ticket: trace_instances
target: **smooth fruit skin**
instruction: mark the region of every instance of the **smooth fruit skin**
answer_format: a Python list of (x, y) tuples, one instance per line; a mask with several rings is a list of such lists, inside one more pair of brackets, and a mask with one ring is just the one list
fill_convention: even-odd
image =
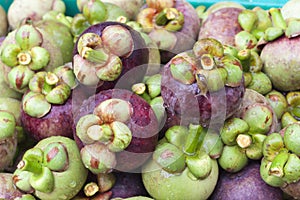
[(213, 200), (223, 200), (228, 199), (232, 200), (249, 199), (263, 200), (266, 199), (281, 200), (283, 195), (281, 190), (278, 188), (272, 187), (264, 182), (260, 176), (259, 172), (260, 168), (260, 163), (256, 161), (255, 162), (251, 162), (243, 169), (239, 172), (234, 174), (227, 172), (223, 170), (220, 173), (220, 177), (217, 184), (216, 188), (210, 198)]
[(72, 113), (74, 106), (72, 98), (69, 98), (65, 104), (61, 105), (53, 105), (50, 112), (45, 116), (41, 118), (32, 117), (26, 113), (22, 108), (21, 111), (21, 119), (22, 125), (26, 133), (33, 137), (34, 139), (38, 141), (51, 136), (58, 136), (58, 135), (67, 137), (71, 138), (73, 133), (72, 131), (73, 121), (73, 113)]
[(228, 7), (223, 7), (225, 8), (221, 8), (216, 11), (209, 14), (207, 18), (203, 23), (201, 29), (199, 33), (198, 39), (209, 37), (211, 37), (216, 39), (222, 42), (222, 44), (234, 45), (235, 44), (234, 37), (237, 33), (239, 33), (242, 29), (238, 22), (238, 17), (239, 13), (243, 10), (242, 8)]
[(161, 200), (165, 200), (169, 199), (171, 200), (192, 199), (205, 200), (210, 196), (214, 189), (216, 185), (218, 178), (219, 171), (217, 162), (214, 159), (212, 165), (212, 170), (209, 176), (202, 180), (192, 180), (189, 176), (189, 172), (187, 167), (180, 175), (173, 175), (168, 173), (162, 169), (153, 161), (148, 162), (142, 169), (143, 174), (142, 175), (143, 182), (147, 191), (154, 199)]
[(300, 89), (300, 66), (299, 68), (300, 60), (298, 56), (297, 57), (297, 52), (300, 52), (300, 46), (296, 44), (300, 43), (300, 37), (296, 37), (291, 39), (284, 37), (282, 37), (265, 45), (261, 52), (261, 58), (264, 64), (263, 71), (270, 79), (275, 89), (282, 91), (289, 91), (296, 90)]

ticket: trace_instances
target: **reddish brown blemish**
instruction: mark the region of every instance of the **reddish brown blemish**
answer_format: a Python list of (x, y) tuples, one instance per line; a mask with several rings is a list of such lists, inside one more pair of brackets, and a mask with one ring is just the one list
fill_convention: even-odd
[(266, 123), (270, 120), (270, 117), (268, 115), (265, 120), (265, 124)]
[(17, 75), (16, 80), (16, 85), (18, 89), (22, 89), (21, 88), (24, 78), (25, 75), (22, 73), (22, 74), (20, 77), (18, 73)]
[(277, 102), (279, 99), (277, 95), (270, 95), (269, 98), (270, 99), (275, 102)]
[(14, 175), (12, 178), (13, 183), (15, 184), (20, 180), (17, 175)]
[(161, 158), (166, 159), (170, 158), (174, 156), (174, 153), (171, 151), (169, 150), (164, 151), (161, 155)]
[(90, 164), (92, 168), (97, 169), (99, 166), (99, 160), (95, 159), (97, 158), (91, 157)]
[(49, 152), (46, 157), (47, 161), (48, 162), (49, 162), (57, 155), (59, 151), (58, 147), (53, 147), (55, 148), (52, 148)]

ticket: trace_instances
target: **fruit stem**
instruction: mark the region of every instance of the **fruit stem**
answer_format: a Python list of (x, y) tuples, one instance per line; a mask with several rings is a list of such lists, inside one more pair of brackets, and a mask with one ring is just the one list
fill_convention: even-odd
[(107, 61), (109, 57), (109, 55), (101, 48), (97, 49), (93, 49), (89, 47), (83, 47), (82, 51), (82, 55), (81, 56), (89, 61), (101, 64), (105, 64)]
[(179, 30), (182, 29), (184, 21), (184, 16), (181, 12), (174, 8), (165, 8), (156, 16), (155, 21), (157, 25), (161, 26), (165, 26), (166, 30), (174, 32)]
[(42, 167), (43, 156), (43, 152), (41, 149), (37, 148), (33, 148), (29, 150), (27, 150), (27, 151), (24, 155), (22, 160), (19, 163), (17, 167), (19, 169), (23, 171), (28, 171), (33, 173), (34, 174), (41, 174), (43, 166)]

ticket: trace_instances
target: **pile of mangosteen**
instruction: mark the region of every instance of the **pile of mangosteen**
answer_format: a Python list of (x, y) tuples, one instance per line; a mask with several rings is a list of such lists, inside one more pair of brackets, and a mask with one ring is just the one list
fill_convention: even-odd
[(14, 0), (6, 10), (0, 6), (0, 195), (0, 199), (17, 200), (95, 200), (100, 199), (157, 200), (208, 199), (231, 200), (300, 199), (300, 58), (298, 54), (300, 46), (300, 0), (290, 0), (280, 7), (245, 6), (236, 2), (220, 1), (208, 6), (200, 4), (194, 5), (186, 0), (79, 0), (73, 2), (77, 12), (70, 14), (66, 2), (62, 0), (32, 1)]

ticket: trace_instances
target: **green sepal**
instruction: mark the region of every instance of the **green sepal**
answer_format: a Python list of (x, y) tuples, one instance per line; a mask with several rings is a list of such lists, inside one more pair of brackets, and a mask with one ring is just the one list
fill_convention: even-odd
[(3, 47), (1, 54), (1, 59), (3, 63), (10, 67), (13, 67), (18, 65), (19, 64), (17, 56), (21, 51), (21, 49), (19, 45), (15, 44), (7, 44), (7, 45)]
[(18, 44), (19, 44), (22, 50), (30, 50), (32, 47), (41, 45), (43, 41), (43, 37), (40, 31), (38, 31), (38, 29), (31, 24), (24, 24), (18, 28), (15, 35), (15, 39), (17, 43)]
[(283, 171), (284, 173), (283, 180), (288, 183), (294, 183), (300, 180), (300, 159), (297, 155), (293, 154), (290, 154), (288, 159), (284, 166)]
[(54, 187), (54, 176), (52, 172), (49, 168), (45, 167), (42, 167), (42, 169), (41, 173), (37, 174), (32, 174), (29, 180), (30, 183), (32, 187), (36, 190), (40, 192), (49, 193), (53, 191)]
[(212, 161), (209, 155), (204, 152), (200, 152), (202, 151), (199, 152), (193, 156), (187, 156), (186, 159), (186, 164), (189, 170), (196, 178), (200, 179), (204, 179), (210, 175), (212, 168)]
[(281, 149), (284, 148), (284, 142), (282, 136), (278, 133), (271, 133), (271, 134), (267, 136), (263, 143), (263, 151), (264, 159), (268, 161), (272, 161)]
[(153, 160), (157, 163), (166, 171), (167, 171), (171, 173), (178, 173), (182, 172), (185, 168), (186, 163), (185, 162), (185, 156), (182, 151), (175, 146), (175, 145), (168, 143), (163, 143), (157, 147), (153, 154)]

